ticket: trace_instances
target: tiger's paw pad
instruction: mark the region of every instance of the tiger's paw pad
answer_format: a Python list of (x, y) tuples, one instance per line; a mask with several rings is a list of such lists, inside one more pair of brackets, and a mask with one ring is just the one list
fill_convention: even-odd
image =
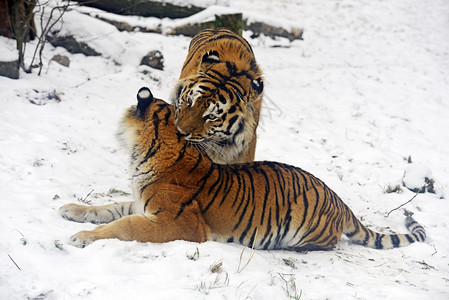
[(98, 239), (92, 233), (88, 231), (82, 231), (73, 235), (70, 239), (70, 243), (75, 246), (79, 248), (83, 248), (92, 243), (96, 240)]

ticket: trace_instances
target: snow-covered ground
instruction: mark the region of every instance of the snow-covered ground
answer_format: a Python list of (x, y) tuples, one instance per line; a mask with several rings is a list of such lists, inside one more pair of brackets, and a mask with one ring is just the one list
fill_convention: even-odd
[[(58, 208), (66, 203), (84, 201), (95, 205), (128, 200), (132, 197), (116, 191), (131, 192), (127, 169), (128, 155), (115, 138), (118, 122), (125, 108), (135, 103), (135, 94), (140, 87), (148, 85), (156, 96), (167, 99), (180, 71), (190, 39), (186, 37), (134, 32), (120, 32), (110, 25), (73, 10), (65, 14), (62, 34), (70, 33), (103, 54), (99, 57), (87, 57), (47, 45), (44, 52), (45, 64), (42, 76), (22, 73), (19, 81), (0, 77), (0, 189), (0, 299), (285, 299), (299, 297), (303, 299), (449, 299), (449, 125), (449, 2), (445, 0), (374, 1), (370, 0), (312, 1), (230, 0), (228, 9), (295, 24), (305, 30), (303, 41), (276, 41), (263, 37), (251, 39), (249, 31), (245, 33), (265, 74), (265, 100), (256, 156), (258, 160), (275, 160), (299, 166), (321, 178), (340, 195), (366, 225), (382, 232), (406, 232), (402, 208), (386, 216), (388, 212), (413, 198), (414, 193), (402, 187), (402, 193), (385, 193), (386, 187), (401, 184), (405, 169), (415, 178), (432, 173), (437, 192), (420, 194), (405, 206), (426, 229), (428, 241), (404, 248), (382, 251), (351, 244), (344, 238), (333, 251), (300, 253), (285, 251), (254, 251), (235, 244), (176, 242), (158, 244), (101, 240), (81, 250), (67, 243), (70, 235), (95, 226), (70, 222), (59, 217)], [(165, 71), (139, 67), (140, 58), (151, 50), (161, 50), (165, 58)], [(55, 54), (69, 55), (71, 62), (69, 69), (48, 60)], [(13, 42), (0, 38), (2, 52), (15, 47)], [(61, 102), (47, 99), (56, 94)], [(32, 43), (27, 53), (28, 61), (31, 56)]]

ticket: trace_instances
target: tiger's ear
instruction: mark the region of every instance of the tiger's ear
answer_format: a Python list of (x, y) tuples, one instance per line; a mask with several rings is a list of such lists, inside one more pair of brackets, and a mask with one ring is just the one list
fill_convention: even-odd
[(153, 100), (153, 96), (149, 88), (145, 87), (143, 87), (138, 91), (137, 96), (138, 103), (137, 106), (137, 111), (140, 117), (143, 117), (148, 107)]
[(252, 88), (259, 94), (263, 93), (264, 85), (262, 78), (258, 78), (253, 80), (252, 79), (251, 84)]
[(216, 63), (220, 62), (219, 55), (217, 51), (208, 51), (203, 55), (202, 62), (203, 63)]

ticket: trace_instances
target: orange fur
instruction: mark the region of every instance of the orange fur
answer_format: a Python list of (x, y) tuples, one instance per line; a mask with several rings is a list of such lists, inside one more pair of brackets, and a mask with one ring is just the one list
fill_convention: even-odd
[(319, 179), (300, 169), (289, 165), (273, 162), (259, 162), (231, 165), (220, 165), (213, 162), (194, 147), (190, 146), (176, 130), (173, 107), (161, 100), (138, 96), (139, 104), (129, 109), (123, 119), (121, 135), (131, 152), (131, 168), (136, 201), (131, 208), (128, 203), (99, 207), (85, 207), (91, 217), (86, 219), (78, 205), (69, 204), (61, 208), (61, 213), (65, 218), (76, 221), (100, 222), (106, 211), (118, 220), (90, 231), (83, 231), (73, 236), (72, 241), (79, 246), (84, 246), (98, 239), (115, 238), (145, 242), (165, 242), (178, 239), (200, 242), (211, 240), (226, 242), (234, 242), (260, 249), (288, 249), (299, 250), (332, 249), (345, 233), (352, 241), (374, 248), (391, 248), (425, 240), (425, 230), (409, 216), (406, 225), (412, 234), (401, 234), (385, 235), (372, 231), (364, 226), (338, 196)]

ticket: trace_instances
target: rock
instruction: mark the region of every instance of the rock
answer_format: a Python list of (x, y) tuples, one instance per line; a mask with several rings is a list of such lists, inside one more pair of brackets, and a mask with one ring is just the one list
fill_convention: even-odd
[(81, 5), (90, 6), (116, 14), (125, 15), (133, 15), (146, 17), (171, 18), (186, 18), (205, 9), (188, 3), (182, 6), (166, 2), (146, 0), (94, 0), (96, 1), (88, 0), (77, 0)]
[(158, 50), (153, 50), (155, 51), (150, 51), (147, 55), (142, 58), (140, 65), (145, 65), (149, 66), (154, 69), (163, 70), (164, 64), (163, 66), (164, 60), (164, 58), (162, 53)]
[(70, 61), (69, 57), (65, 56), (66, 55), (61, 55), (57, 54), (56, 56), (55, 54), (51, 60), (56, 62), (63, 66), (68, 67), (70, 66)]
[(13, 79), (18, 79), (19, 77), (19, 61), (17, 60), (13, 61), (0, 62), (0, 76), (4, 76)]
[(292, 28), (288, 31), (280, 27), (273, 26), (269, 24), (261, 22), (254, 22), (250, 23), (246, 22), (244, 29), (249, 30), (253, 32), (253, 38), (263, 34), (272, 38), (278, 37), (282, 37), (286, 38), (290, 41), (297, 40), (302, 40), (303, 30), (298, 28)]
[(172, 28), (165, 33), (169, 35), (179, 35), (179, 34), (192, 37), (203, 29), (210, 28), (225, 27), (240, 35), (242, 34), (242, 29), (246, 30), (254, 32), (250, 37), (255, 38), (262, 34), (271, 38), (281, 37), (286, 38), (290, 41), (298, 40), (302, 40), (303, 30), (298, 28), (291, 28), (289, 31), (281, 27), (277, 27), (263, 22), (255, 22), (249, 23), (249, 20), (243, 18), (242, 14), (230, 14), (226, 15), (215, 15), (215, 21), (202, 22), (198, 23), (180, 25)]
[(59, 46), (64, 48), (72, 54), (81, 53), (87, 56), (100, 56), (101, 54), (96, 51), (83, 42), (79, 42), (72, 36), (71, 35), (67, 36), (49, 37), (48, 38), (49, 42), (54, 46), (57, 47)]
[(170, 29), (167, 33), (169, 35), (182, 35), (186, 36), (191, 37), (195, 36), (197, 33), (201, 31), (201, 24), (197, 23), (193, 24), (187, 24), (175, 27)]

